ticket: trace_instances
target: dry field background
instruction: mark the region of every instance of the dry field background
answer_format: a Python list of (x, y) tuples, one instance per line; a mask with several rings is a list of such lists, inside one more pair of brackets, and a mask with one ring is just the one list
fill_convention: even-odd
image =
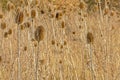
[(0, 0), (0, 80), (120, 80), (120, 0)]

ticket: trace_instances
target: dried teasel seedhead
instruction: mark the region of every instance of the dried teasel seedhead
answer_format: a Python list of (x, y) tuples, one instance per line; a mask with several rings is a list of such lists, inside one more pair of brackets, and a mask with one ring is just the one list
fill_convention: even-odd
[(94, 38), (92, 33), (90, 32), (88, 32), (87, 35), (87, 43), (89, 44), (93, 42)]
[(104, 11), (104, 15), (107, 15), (109, 12), (109, 8), (105, 8)]
[(24, 25), (27, 29), (28, 28), (31, 26), (30, 22), (25, 22)]
[(85, 5), (86, 6), (84, 2), (82, 0), (82, 3), (81, 1), (79, 5), (80, 9), (85, 9)]
[(1, 24), (1, 29), (4, 29), (2, 30), (6, 29), (6, 24), (7, 23), (3, 22)]
[(15, 7), (13, 3), (9, 2), (8, 1), (7, 6), (8, 11), (10, 11), (14, 9)]
[(12, 33), (12, 29), (9, 29), (8, 32), (9, 35), (13, 34)]
[(23, 12), (21, 11), (17, 13), (16, 20), (15, 20), (17, 24), (21, 24), (23, 22), (24, 16)]
[(24, 49), (24, 51), (27, 51), (27, 46), (25, 46)]
[(8, 33), (6, 31), (4, 34), (4, 38), (7, 38), (8, 37)]
[(110, 16), (114, 16), (115, 14), (114, 10), (113, 12), (112, 10), (110, 13)]
[(45, 62), (44, 58), (43, 60), (42, 58), (40, 61), (41, 64), (44, 64)]
[(0, 14), (0, 19), (4, 18), (3, 17), (3, 14)]
[(51, 41), (52, 45), (55, 45), (55, 41), (53, 40)]
[(26, 29), (25, 28), (23, 24), (21, 25), (20, 26), (21, 31), (22, 30)]
[(44, 14), (45, 13), (44, 10), (39, 11), (42, 13), (40, 14)]
[(64, 45), (67, 45), (67, 43), (68, 42), (64, 41)]
[(35, 31), (35, 40), (39, 42), (43, 40), (44, 39), (45, 31), (44, 27), (42, 26), (38, 26)]
[(58, 12), (56, 14), (56, 19), (61, 19), (63, 14)]
[(37, 13), (36, 14), (36, 10), (32, 9), (34, 10), (31, 10), (31, 18), (35, 18)]

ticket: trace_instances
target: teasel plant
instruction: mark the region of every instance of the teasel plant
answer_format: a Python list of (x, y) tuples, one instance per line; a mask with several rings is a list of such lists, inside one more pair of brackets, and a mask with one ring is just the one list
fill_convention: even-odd
[(17, 24), (17, 36), (18, 50), (18, 78), (17, 76), (18, 80), (21, 80), (21, 67), (20, 54), (21, 56), (20, 49), (20, 34), (21, 36), (20, 28), (20, 24), (22, 24), (24, 19), (24, 12), (23, 14), (22, 10), (21, 10), (17, 12), (16, 15), (15, 21)]
[(38, 45), (37, 46), (37, 53), (34, 54), (34, 58), (35, 68), (35, 80), (39, 80), (38, 75), (38, 57), (40, 53), (39, 51), (40, 49), (39, 50), (40, 44), (40, 42), (44, 39), (45, 35), (45, 28), (41, 25), (37, 27), (34, 33), (35, 39), (36, 40)]
[[(88, 30), (88, 25), (87, 25), (86, 17), (83, 15), (88, 13), (86, 13), (87, 11), (86, 11), (86, 7), (87, 7), (83, 0), (80, 0), (81, 1), (81, 4), (80, 4), (81, 6), (80, 7), (81, 10), (80, 10), (81, 16), (83, 20), (82, 21), (83, 21), (85, 28), (85, 33), (84, 33), (85, 37), (84, 38), (86, 40), (86, 43), (85, 44), (86, 44), (86, 47), (88, 51), (88, 54), (87, 54), (89, 56), (89, 59), (90, 59), (90, 70), (91, 70), (92, 79), (94, 80), (96, 79), (96, 75), (95, 75), (95, 68), (94, 68), (94, 63), (93, 63), (93, 49), (92, 48), (93, 39), (94, 37), (93, 37), (93, 33)], [(83, 70), (85, 71), (85, 68), (84, 68), (85, 67), (85, 64), (83, 63), (83, 67), (84, 69)], [(85, 55), (83, 54), (82, 56), (84, 57)], [(82, 59), (82, 62), (84, 62), (84, 60)], [(85, 78), (85, 73), (84, 73), (84, 78)], [(81, 7), (81, 6), (84, 6), (84, 7)], [(82, 3), (84, 4), (82, 5)], [(82, 8), (82, 9), (81, 8)]]

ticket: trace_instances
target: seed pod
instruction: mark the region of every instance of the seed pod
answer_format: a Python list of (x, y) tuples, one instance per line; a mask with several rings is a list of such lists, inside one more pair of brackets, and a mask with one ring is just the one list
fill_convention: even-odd
[(16, 17), (16, 22), (17, 24), (21, 24), (23, 21), (24, 16), (23, 12), (20, 11), (20, 13), (19, 11)]
[(36, 17), (36, 12), (37, 11), (33, 10), (31, 12), (31, 17), (34, 18)]
[(88, 44), (92, 43), (94, 38), (93, 39), (93, 34), (90, 32), (88, 32), (87, 35), (87, 42)]
[(43, 26), (38, 26), (36, 30), (35, 31), (35, 40), (39, 42), (44, 39), (44, 33), (45, 31)]
[(3, 22), (1, 24), (1, 29), (5, 30), (4, 29), (6, 28), (6, 24), (7, 23)]

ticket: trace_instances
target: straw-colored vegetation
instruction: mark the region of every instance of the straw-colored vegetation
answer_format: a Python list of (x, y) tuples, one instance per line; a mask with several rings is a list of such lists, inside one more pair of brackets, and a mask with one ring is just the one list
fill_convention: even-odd
[(0, 0), (0, 80), (120, 80), (120, 0)]

